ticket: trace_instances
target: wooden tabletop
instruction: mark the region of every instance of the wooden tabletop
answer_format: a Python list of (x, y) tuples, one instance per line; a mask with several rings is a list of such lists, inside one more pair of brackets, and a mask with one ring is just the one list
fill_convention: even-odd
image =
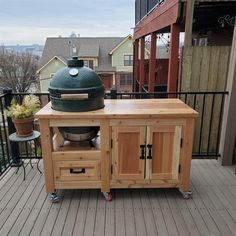
[(86, 112), (65, 112), (53, 110), (51, 107), (51, 103), (49, 103), (36, 113), (35, 118), (42, 118), (46, 119), (50, 118), (54, 119), (63, 118), (77, 118), (75, 117), (84, 118), (139, 118), (170, 117), (197, 117), (198, 113), (183, 102), (178, 99), (117, 99), (113, 100), (109, 99), (105, 99), (105, 107), (102, 109)]

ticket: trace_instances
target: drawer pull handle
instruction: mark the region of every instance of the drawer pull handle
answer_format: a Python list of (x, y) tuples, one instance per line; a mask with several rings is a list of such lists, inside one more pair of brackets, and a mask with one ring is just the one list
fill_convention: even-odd
[(152, 159), (152, 145), (148, 144), (147, 146), (148, 150), (148, 154), (147, 159)]
[(83, 168), (80, 170), (75, 170), (71, 168), (70, 171), (71, 174), (81, 174), (85, 173), (85, 168)]
[(145, 159), (145, 145), (140, 145), (141, 153), (140, 159), (143, 160)]

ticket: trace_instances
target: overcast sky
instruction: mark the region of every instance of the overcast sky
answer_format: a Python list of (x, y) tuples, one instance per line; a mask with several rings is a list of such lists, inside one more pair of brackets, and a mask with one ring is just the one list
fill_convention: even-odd
[(63, 37), (68, 37), (73, 32), (80, 35), (81, 37), (112, 36), (125, 36), (133, 33), (132, 27), (134, 27), (134, 6), (135, 0), (0, 0), (0, 44), (9, 45), (22, 44), (26, 45), (35, 43), (44, 44), (47, 37), (56, 37), (60, 35)]

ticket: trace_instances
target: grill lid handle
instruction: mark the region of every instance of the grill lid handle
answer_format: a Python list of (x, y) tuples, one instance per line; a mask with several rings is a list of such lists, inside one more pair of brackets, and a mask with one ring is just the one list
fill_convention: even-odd
[(61, 100), (79, 100), (88, 99), (89, 97), (90, 96), (86, 93), (83, 93), (79, 94), (61, 94)]

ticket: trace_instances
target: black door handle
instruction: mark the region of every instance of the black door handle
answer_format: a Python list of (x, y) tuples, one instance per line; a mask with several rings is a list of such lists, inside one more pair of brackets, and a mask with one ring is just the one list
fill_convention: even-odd
[(150, 144), (147, 145), (148, 150), (148, 154), (147, 159), (152, 159), (152, 145)]
[(145, 145), (140, 145), (141, 150), (141, 154), (140, 159), (143, 159), (141, 160), (145, 159)]
[(71, 174), (81, 174), (85, 173), (85, 168), (83, 168), (80, 170), (75, 170), (71, 168), (70, 171)]

